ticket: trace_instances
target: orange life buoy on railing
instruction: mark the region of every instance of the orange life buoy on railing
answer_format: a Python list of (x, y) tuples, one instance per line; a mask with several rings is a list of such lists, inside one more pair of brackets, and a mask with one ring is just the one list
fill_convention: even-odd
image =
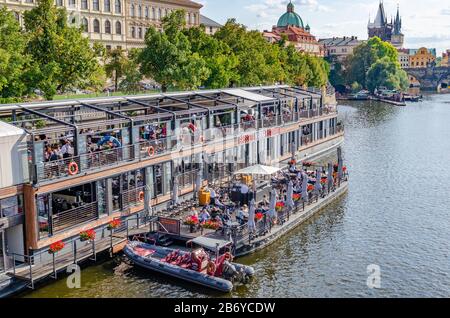
[(73, 176), (74, 175), (78, 174), (79, 170), (77, 163), (74, 161), (72, 161), (68, 166), (68, 171), (69, 175)]
[(149, 146), (147, 149), (147, 152), (150, 157), (153, 157), (155, 153), (154, 147), (153, 146)]
[(213, 261), (209, 261), (211, 262), (208, 262), (207, 267), (207, 274), (211, 276), (213, 276), (215, 273), (217, 268), (215, 263)]
[(144, 202), (145, 198), (145, 196), (144, 191), (140, 191), (142, 192), (139, 192), (139, 194), (138, 198), (139, 202)]

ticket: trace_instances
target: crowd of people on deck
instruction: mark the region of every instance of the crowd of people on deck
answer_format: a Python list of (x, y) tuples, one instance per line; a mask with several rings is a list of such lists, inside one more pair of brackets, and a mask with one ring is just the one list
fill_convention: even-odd
[[(210, 204), (199, 208), (192, 207), (191, 212), (191, 216), (198, 218), (200, 224), (210, 220), (217, 222), (221, 228), (229, 226), (241, 226), (249, 223), (249, 213), (250, 205), (255, 203), (254, 211), (255, 215), (266, 216), (268, 220), (275, 224), (282, 224), (284, 221), (277, 220), (278, 213), (271, 211), (271, 194), (264, 194), (261, 200), (258, 202), (253, 201), (256, 197), (254, 193), (255, 189), (242, 181), (234, 185), (230, 192), (223, 190), (218, 190), (211, 186), (207, 188), (210, 194)], [(304, 185), (307, 184), (307, 197), (302, 199), (308, 203), (314, 195), (321, 197), (325, 195), (328, 181), (327, 171), (322, 167), (315, 169), (305, 169), (305, 166), (297, 166), (295, 162), (291, 162), (287, 170), (281, 171), (271, 177), (271, 188), (275, 190), (275, 202), (280, 203), (284, 206), (288, 206), (288, 191), (289, 183), (292, 182), (292, 187), (293, 197), (300, 198), (305, 194)], [(337, 167), (335, 166), (332, 173), (333, 178), (332, 183), (334, 187), (337, 176)], [(319, 181), (320, 186), (316, 185)]]

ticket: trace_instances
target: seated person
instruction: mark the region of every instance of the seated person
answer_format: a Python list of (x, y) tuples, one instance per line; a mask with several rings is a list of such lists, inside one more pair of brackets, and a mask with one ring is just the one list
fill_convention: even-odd
[(201, 223), (202, 223), (210, 219), (211, 217), (207, 209), (203, 209), (199, 217), (200, 224)]

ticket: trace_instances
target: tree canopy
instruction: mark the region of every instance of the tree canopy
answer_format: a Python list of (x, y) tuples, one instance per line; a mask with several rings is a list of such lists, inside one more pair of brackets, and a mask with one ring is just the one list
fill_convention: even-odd
[(59, 91), (64, 92), (66, 89), (75, 87), (82, 88), (87, 87), (92, 84), (92, 80), (96, 80), (102, 71), (100, 67), (94, 50), (90, 47), (88, 39), (82, 36), (81, 29), (69, 26), (67, 20), (67, 13), (65, 9), (55, 7), (52, 0), (39, 0), (36, 7), (24, 13), (24, 18), (25, 28), (28, 38), (26, 53), (30, 55), (33, 64), (32, 73), (32, 81), (28, 84), (42, 91), (44, 95), (47, 99), (52, 99), (55, 94)]
[(200, 86), (209, 76), (210, 72), (206, 66), (206, 62), (200, 57), (199, 53), (192, 52), (190, 43), (186, 35), (181, 31), (185, 26), (185, 16), (182, 10), (178, 10), (165, 17), (162, 22), (162, 27), (164, 31), (161, 32), (154, 27), (150, 27), (147, 32), (145, 38), (146, 47), (142, 50), (137, 59), (140, 64), (140, 69), (142, 74), (153, 79), (162, 85), (162, 91), (166, 91), (169, 86), (178, 87), (182, 89), (194, 89)]
[(30, 56), (25, 53), (26, 43), (26, 39), (21, 29), (19, 24), (11, 12), (4, 8), (0, 9), (0, 97), (5, 100), (24, 95), (27, 91), (27, 87), (25, 84), (25, 77), (30, 65)]
[(354, 48), (353, 54), (348, 57), (339, 70), (335, 70), (332, 78), (332, 84), (336, 85), (346, 83), (348, 86), (365, 88), (372, 91), (379, 86), (386, 86), (392, 89), (404, 89), (407, 84), (407, 74), (402, 70), (398, 60), (398, 52), (390, 43), (382, 41), (379, 37), (374, 37)]

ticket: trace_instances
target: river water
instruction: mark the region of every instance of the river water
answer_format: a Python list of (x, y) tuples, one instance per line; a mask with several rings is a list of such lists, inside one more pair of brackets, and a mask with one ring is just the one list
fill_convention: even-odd
[[(370, 102), (347, 102), (340, 106), (340, 116), (346, 127), (346, 139), (344, 149), (345, 162), (349, 169), (350, 183), (348, 194), (325, 209), (318, 215), (263, 251), (238, 261), (254, 266), (258, 274), (249, 285), (240, 287), (232, 293), (233, 297), (450, 297), (450, 95), (429, 95), (423, 102), (410, 104), (405, 108)], [(221, 296), (220, 294), (135, 268), (124, 262), (123, 255), (82, 270), (81, 289), (68, 289), (64, 278), (23, 296), (28, 297), (198, 297)], [(372, 289), (367, 286), (368, 274), (367, 267), (376, 264), (380, 270), (380, 288)]]

